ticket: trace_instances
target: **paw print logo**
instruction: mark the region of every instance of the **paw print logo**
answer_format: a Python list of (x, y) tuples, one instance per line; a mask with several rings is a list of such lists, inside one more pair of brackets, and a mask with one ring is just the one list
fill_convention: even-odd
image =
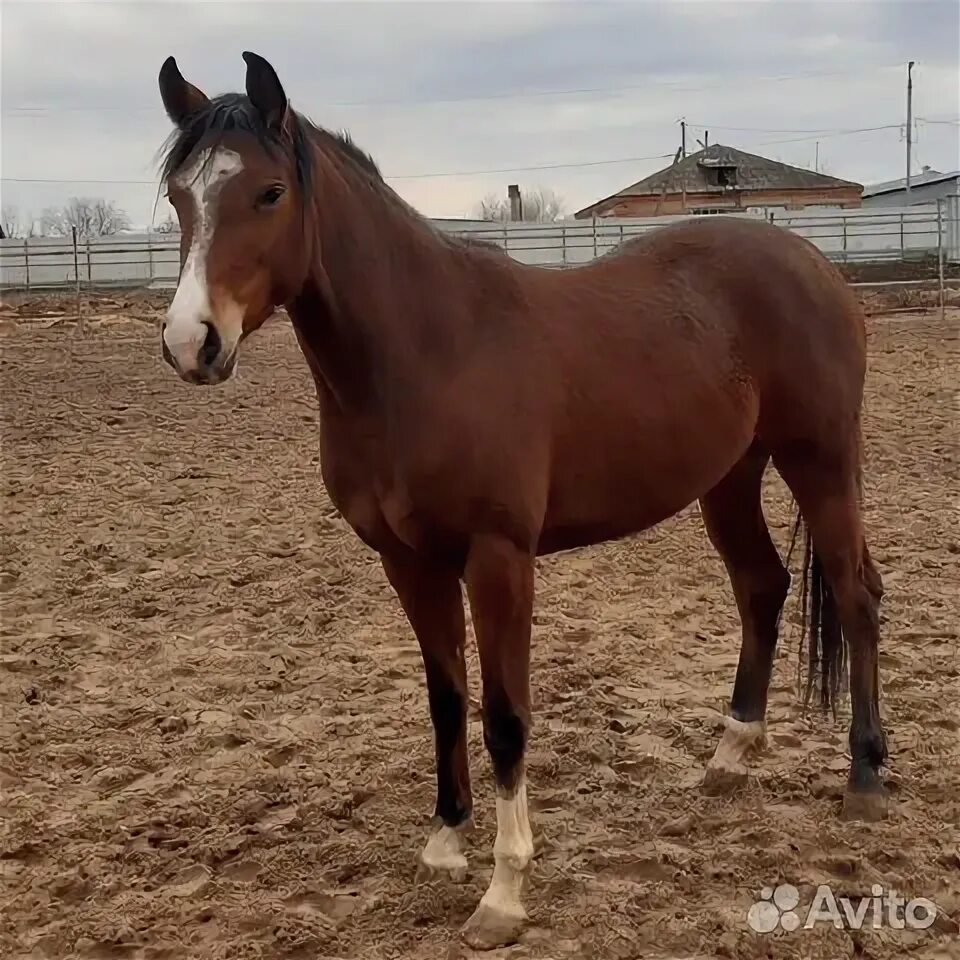
[(759, 933), (770, 933), (780, 927), (786, 931), (791, 932), (799, 928), (801, 920), (795, 909), (799, 903), (799, 890), (790, 884), (780, 884), (776, 888), (768, 887), (762, 888), (759, 901), (750, 906), (747, 915), (747, 921), (751, 929)]

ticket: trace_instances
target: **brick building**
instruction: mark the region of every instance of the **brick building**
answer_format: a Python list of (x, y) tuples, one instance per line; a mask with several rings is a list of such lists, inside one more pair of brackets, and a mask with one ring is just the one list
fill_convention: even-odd
[(644, 217), (690, 213), (716, 213), (775, 209), (798, 210), (811, 207), (856, 208), (861, 207), (862, 185), (789, 165), (719, 144), (712, 145), (573, 214), (578, 219), (597, 217)]

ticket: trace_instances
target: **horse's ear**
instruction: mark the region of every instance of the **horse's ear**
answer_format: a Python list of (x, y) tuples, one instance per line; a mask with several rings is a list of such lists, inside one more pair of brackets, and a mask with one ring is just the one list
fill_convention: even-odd
[(170, 56), (164, 61), (159, 74), (159, 88), (166, 112), (175, 125), (182, 128), (190, 116), (208, 104), (209, 100), (203, 92), (185, 80), (179, 70), (174, 57)]
[(288, 100), (276, 72), (267, 60), (254, 53), (248, 51), (241, 54), (247, 65), (246, 82), (247, 95), (269, 128), (279, 132), (284, 125), (289, 108)]

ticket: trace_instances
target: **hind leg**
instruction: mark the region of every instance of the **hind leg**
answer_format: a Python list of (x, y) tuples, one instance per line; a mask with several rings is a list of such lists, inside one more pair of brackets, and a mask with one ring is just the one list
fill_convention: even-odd
[(750, 750), (764, 741), (767, 696), (778, 632), (779, 617), (789, 589), (790, 577), (771, 539), (761, 506), (762, 477), (770, 457), (755, 444), (722, 481), (701, 499), (701, 512), (709, 538), (720, 555), (728, 572), (742, 623), (742, 645), (726, 729), (706, 772), (703, 788), (716, 793), (742, 783), (748, 774), (745, 761)]
[(883, 584), (867, 550), (862, 524), (856, 455), (811, 458), (808, 451), (805, 457), (775, 456), (776, 467), (792, 490), (804, 516), (833, 597), (843, 634), (849, 648), (852, 719), (849, 737), (851, 767), (844, 802), (844, 815), (864, 819), (879, 819), (886, 813), (887, 799), (879, 771), (888, 753), (879, 713), (879, 608)]

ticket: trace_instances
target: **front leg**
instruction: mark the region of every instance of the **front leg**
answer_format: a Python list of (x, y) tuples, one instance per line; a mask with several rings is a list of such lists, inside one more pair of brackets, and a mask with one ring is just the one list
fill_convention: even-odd
[(467, 866), (461, 843), (462, 833), (471, 827), (472, 798), (470, 786), (466, 734), (467, 686), (464, 654), (465, 626), (461, 584), (456, 572), (424, 564), (412, 554), (382, 558), (384, 569), (399, 598), (420, 645), (426, 674), (430, 711), (435, 733), (437, 792), (433, 830), (420, 856), (419, 879), (447, 873), (456, 883), (466, 878)]
[(533, 556), (502, 537), (477, 537), (472, 544), (464, 574), (471, 605), (483, 680), (483, 723), (485, 743), (491, 758), (496, 783), (497, 835), (494, 847), (495, 867), (489, 888), (463, 930), (466, 943), (478, 949), (489, 949), (515, 942), (528, 919), (521, 901), (522, 886), (534, 849), (528, 814), (524, 767), (524, 756), (530, 719), (529, 673), (530, 641), (534, 577)]

